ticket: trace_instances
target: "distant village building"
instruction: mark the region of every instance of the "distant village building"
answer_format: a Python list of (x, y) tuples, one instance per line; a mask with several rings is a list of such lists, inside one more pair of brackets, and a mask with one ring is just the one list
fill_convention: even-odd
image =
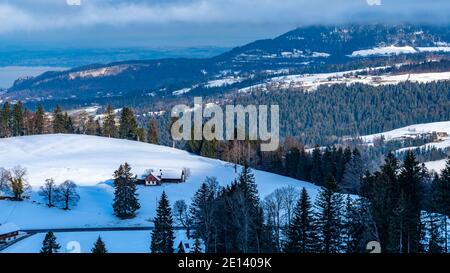
[(165, 183), (184, 183), (186, 180), (186, 172), (184, 169), (176, 170), (161, 169), (156, 172), (152, 171), (151, 171), (136, 183), (141, 184), (148, 186), (158, 186)]
[(19, 227), (12, 223), (6, 223), (1, 225), (0, 226), (0, 244), (6, 243), (10, 241), (14, 240), (18, 237), (19, 233)]

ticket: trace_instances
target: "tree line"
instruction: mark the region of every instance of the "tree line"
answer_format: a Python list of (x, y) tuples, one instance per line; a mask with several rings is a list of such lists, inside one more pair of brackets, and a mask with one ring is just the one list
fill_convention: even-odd
[(159, 131), (156, 120), (150, 120), (147, 127), (147, 130), (139, 126), (135, 115), (132, 109), (125, 107), (121, 109), (119, 119), (116, 118), (116, 113), (110, 104), (106, 109), (102, 122), (94, 116), (89, 114), (85, 111), (71, 115), (62, 111), (61, 107), (57, 105), (51, 114), (47, 114), (41, 104), (37, 105), (36, 111), (30, 111), (20, 101), (12, 105), (8, 102), (4, 103), (0, 111), (0, 138), (17, 136), (47, 134), (54, 133), (85, 134), (141, 141), (146, 141), (150, 143), (158, 143)]

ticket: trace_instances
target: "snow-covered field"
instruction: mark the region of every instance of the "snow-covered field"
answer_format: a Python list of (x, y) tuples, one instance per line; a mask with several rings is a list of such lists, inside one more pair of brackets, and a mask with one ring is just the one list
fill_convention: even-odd
[[(419, 146), (420, 148), (424, 147), (445, 148), (450, 147), (450, 121), (446, 121), (442, 122), (436, 122), (430, 123), (416, 124), (380, 133), (369, 135), (359, 137), (369, 145), (373, 144), (374, 140), (378, 138), (384, 137), (386, 141), (394, 140), (398, 140), (408, 138), (416, 138), (422, 135), (427, 134), (431, 134), (432, 132), (441, 133), (447, 133), (448, 136), (439, 137), (438, 141)], [(425, 163), (428, 169), (433, 170), (438, 172), (444, 168), (446, 163), (445, 159), (442, 160), (432, 161)], [(405, 147), (397, 151), (401, 151), (419, 148), (415, 146), (413, 147)]]
[(430, 133), (434, 131), (439, 132), (445, 132), (450, 134), (450, 121), (445, 121), (443, 122), (439, 122), (416, 124), (412, 125), (380, 133), (370, 135), (362, 136), (361, 137), (364, 141), (368, 142), (372, 142), (376, 138), (380, 138), (382, 135), (387, 140), (397, 139), (403, 137), (410, 137), (415, 136), (417, 137), (425, 133)]
[(394, 55), (405, 54), (412, 54), (422, 52), (450, 52), (450, 47), (448, 46), (421, 47), (403, 46), (398, 46), (390, 45), (392, 46), (376, 47), (369, 49), (354, 51), (349, 57), (356, 57), (379, 56)]
[(254, 90), (267, 90), (271, 87), (276, 87), (277, 89), (300, 88), (311, 91), (322, 85), (345, 84), (349, 85), (358, 83), (371, 85), (375, 86), (396, 84), (407, 81), (420, 83), (424, 83), (442, 80), (450, 80), (450, 72), (426, 73), (418, 73), (393, 75), (389, 74), (377, 76), (357, 76), (353, 74), (363, 70), (350, 70), (352, 71), (347, 71), (331, 73), (309, 74), (290, 75), (270, 78), (264, 83), (259, 84), (243, 88), (238, 91), (243, 92), (248, 92)]
[[(55, 233), (56, 238), (61, 247), (59, 251), (61, 253), (90, 253), (93, 246), (99, 236), (101, 237), (109, 253), (150, 253), (151, 231), (102, 231), (100, 232), (71, 232)], [(42, 243), (46, 233), (39, 233), (16, 243), (1, 252), (4, 253), (38, 253), (42, 247)], [(180, 241), (184, 244), (188, 243), (191, 248), (193, 244), (192, 239), (187, 241), (185, 231), (179, 230), (175, 230), (174, 248), (177, 250), (178, 245)]]
[[(0, 140), (0, 167), (11, 168), (19, 164), (28, 170), (27, 178), (33, 188), (32, 199), (22, 202), (0, 201), (0, 223), (13, 222), (23, 229), (46, 228), (105, 227), (140, 226), (152, 226), (148, 220), (155, 216), (156, 202), (164, 189), (172, 202), (183, 199), (189, 202), (196, 191), (207, 176), (216, 176), (221, 185), (229, 184), (236, 176), (232, 165), (222, 161), (205, 158), (172, 148), (131, 141), (91, 136), (62, 134), (18, 137)], [(120, 220), (113, 215), (112, 205), (113, 191), (111, 179), (114, 171), (126, 161), (131, 165), (134, 174), (142, 175), (148, 169), (189, 168), (191, 174), (186, 183), (176, 184), (166, 184), (154, 187), (138, 186), (139, 198), (141, 207), (135, 219), (127, 220)], [(54, 178), (57, 184), (70, 179), (79, 185), (78, 191), (81, 198), (78, 206), (69, 211), (47, 207), (37, 192), (47, 178)], [(262, 198), (277, 188), (289, 185), (307, 188), (313, 199), (318, 191), (317, 187), (309, 183), (261, 171), (254, 171), (258, 189)]]

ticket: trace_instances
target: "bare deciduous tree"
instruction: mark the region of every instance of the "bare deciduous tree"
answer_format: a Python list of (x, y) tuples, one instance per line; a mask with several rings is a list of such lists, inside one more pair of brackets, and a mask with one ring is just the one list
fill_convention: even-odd
[(186, 229), (186, 235), (189, 240), (190, 238), (190, 233), (192, 222), (192, 221), (191, 217), (189, 213), (188, 206), (184, 200), (179, 200), (174, 203), (173, 210), (174, 217), (178, 224), (182, 226)]
[(54, 199), (56, 190), (56, 186), (54, 180), (50, 178), (51, 179), (46, 179), (44, 186), (41, 186), (39, 194), (41, 196), (46, 200), (48, 208), (49, 207), (53, 207), (54, 205)]
[(80, 197), (76, 191), (76, 184), (72, 181), (68, 180), (59, 185), (57, 191), (57, 200), (63, 204), (63, 209), (65, 210), (69, 210), (71, 206), (75, 206), (79, 200)]

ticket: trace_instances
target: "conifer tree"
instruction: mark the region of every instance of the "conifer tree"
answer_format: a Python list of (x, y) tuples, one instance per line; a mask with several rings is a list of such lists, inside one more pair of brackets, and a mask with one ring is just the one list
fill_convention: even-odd
[(102, 240), (100, 236), (99, 236), (92, 249), (91, 252), (97, 254), (103, 254), (107, 253), (106, 245), (105, 244)]
[(157, 210), (157, 214), (153, 221), (155, 227), (152, 233), (151, 242), (151, 249), (152, 253), (173, 253), (174, 251), (173, 246), (175, 237), (173, 231), (173, 223), (172, 214), (168, 198), (165, 192), (163, 190), (158, 206)]
[(323, 185), (322, 160), (321, 153), (319, 146), (317, 145), (314, 149), (312, 153), (312, 159), (311, 166), (312, 164), (311, 175), (311, 180), (314, 184), (319, 185)]
[(56, 239), (55, 234), (54, 236), (53, 232), (49, 231), (46, 235), (43, 242), (43, 245), (40, 252), (46, 254), (48, 254), (57, 253), (61, 247), (60, 246), (57, 242)]
[(318, 233), (320, 234), (321, 250), (325, 253), (336, 253), (341, 251), (342, 245), (341, 233), (342, 225), (341, 215), (343, 206), (343, 200), (342, 195), (338, 193), (338, 187), (334, 177), (328, 175), (325, 179), (325, 186), (320, 191), (317, 197), (315, 205), (317, 211), (316, 216), (318, 228)]
[(367, 225), (369, 220), (365, 218), (364, 205), (364, 200), (361, 198), (354, 201), (348, 194), (345, 203), (345, 208), (343, 226), (342, 230), (343, 244), (345, 248), (345, 253), (358, 253), (363, 251), (364, 238), (366, 230), (365, 226)]
[(151, 119), (149, 123), (148, 129), (147, 138), (148, 143), (153, 144), (158, 144), (159, 132), (157, 121), (155, 119)]
[(200, 253), (202, 252), (201, 245), (200, 237), (197, 235), (195, 238), (194, 244), (193, 247), (193, 251), (192, 249), (191, 253)]
[(412, 151), (407, 151), (399, 176), (399, 181), (400, 193), (402, 198), (401, 208), (399, 217), (403, 219), (399, 227), (402, 231), (400, 240), (403, 241), (401, 251), (403, 253), (416, 253), (422, 250), (421, 241), (421, 197), (422, 188), (421, 169)]
[(0, 134), (1, 137), (7, 137), (11, 136), (11, 113), (10, 104), (7, 100), (4, 104), (0, 114), (1, 119), (0, 128), (1, 129)]
[(286, 155), (286, 164), (285, 162), (286, 168), (286, 172), (287, 176), (293, 177), (295, 178), (297, 174), (299, 161), (300, 153), (299, 149), (296, 147), (290, 148)]
[(299, 180), (306, 181), (310, 181), (310, 164), (308, 155), (304, 149), (301, 149), (299, 156), (298, 163), (297, 171), (297, 175), (296, 175)]
[(24, 126), (24, 108), (22, 102), (19, 101), (18, 103), (14, 104), (12, 114), (12, 135), (15, 136), (19, 136), (23, 134)]
[(115, 171), (114, 176), (114, 183), (115, 193), (113, 204), (113, 208), (116, 216), (122, 219), (126, 219), (135, 217), (135, 213), (140, 207), (139, 201), (137, 197), (138, 196), (135, 182), (135, 178), (131, 172), (131, 168), (128, 163), (124, 163)]
[(54, 111), (53, 118), (53, 129), (54, 133), (66, 133), (66, 120), (64, 114), (63, 114), (60, 106), (58, 105), (57, 105)]
[(353, 152), (352, 156), (349, 162), (345, 165), (345, 169), (343, 177), (341, 184), (341, 188), (344, 192), (349, 193), (355, 193), (359, 192), (360, 186), (362, 179), (364, 173), (363, 164), (359, 151), (355, 148)]
[(178, 254), (182, 254), (185, 253), (184, 245), (181, 240), (178, 246), (177, 252)]
[(433, 195), (434, 203), (434, 210), (442, 215), (443, 231), (444, 249), (447, 254), (450, 250), (448, 246), (448, 227), (447, 223), (450, 216), (450, 158), (448, 158), (445, 168), (441, 171), (441, 176), (433, 181), (434, 187)]
[(102, 133), (103, 136), (112, 138), (117, 137), (118, 133), (116, 124), (115, 119), (115, 114), (111, 104), (109, 104), (107, 108), (105, 118), (103, 122)]
[(119, 137), (123, 139), (135, 140), (139, 139), (138, 138), (137, 132), (138, 128), (137, 122), (133, 112), (130, 108), (124, 107), (122, 111), (120, 119), (119, 133)]
[(43, 107), (40, 103), (37, 107), (37, 109), (34, 118), (34, 133), (37, 134), (42, 134), (44, 133), (45, 121), (45, 112)]
[(285, 252), (300, 253), (309, 253), (317, 251), (317, 233), (313, 217), (311, 201), (305, 188), (303, 188), (299, 199), (294, 211), (294, 216), (287, 230), (287, 239), (285, 247)]

